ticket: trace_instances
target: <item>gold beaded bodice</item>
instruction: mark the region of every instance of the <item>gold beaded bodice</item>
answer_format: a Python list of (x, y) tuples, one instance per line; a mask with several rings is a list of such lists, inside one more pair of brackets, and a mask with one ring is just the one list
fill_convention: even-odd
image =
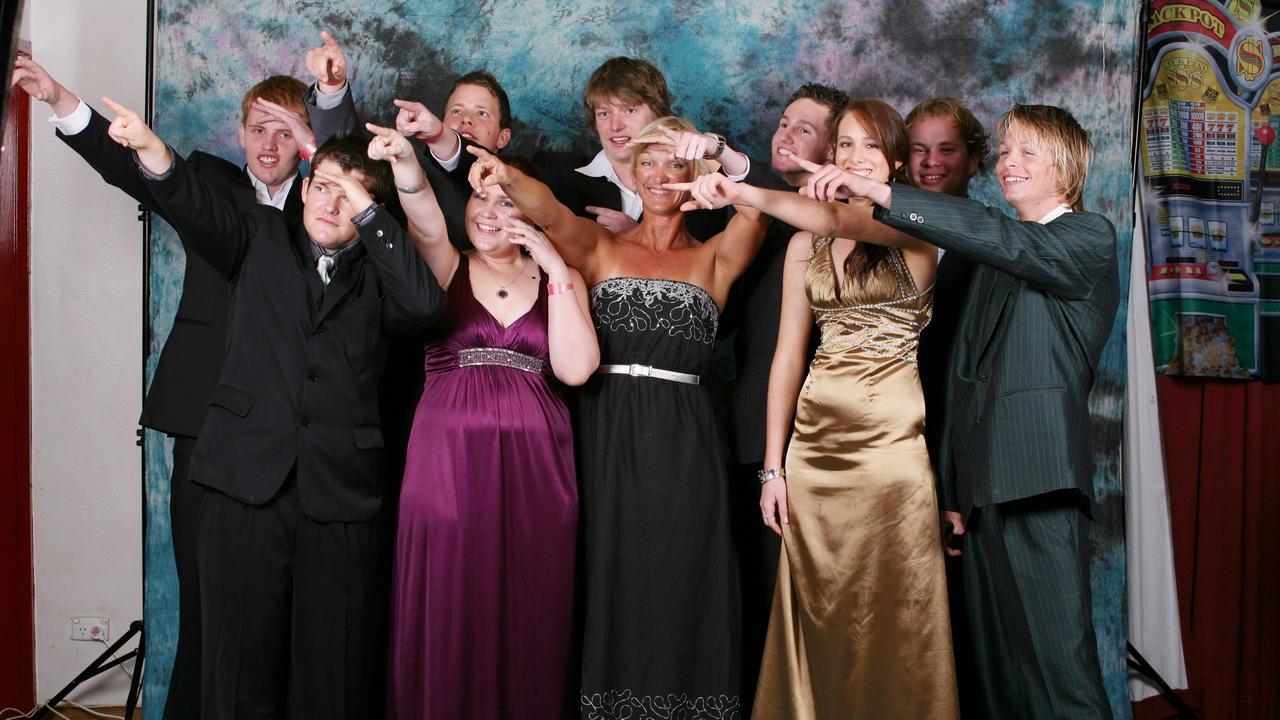
[(831, 247), (834, 237), (815, 238), (805, 282), (808, 298), (821, 334), (818, 353), (835, 353), (850, 349), (871, 357), (892, 358), (915, 362), (920, 333), (931, 317), (933, 287), (918, 292), (900, 248), (890, 248), (888, 258), (866, 278), (846, 278), (844, 288), (838, 288), (833, 263), (844, 259), (832, 259)]

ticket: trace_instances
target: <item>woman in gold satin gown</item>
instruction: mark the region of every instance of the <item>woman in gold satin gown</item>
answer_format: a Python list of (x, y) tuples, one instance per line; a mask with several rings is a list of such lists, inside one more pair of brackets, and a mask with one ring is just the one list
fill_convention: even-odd
[[(766, 647), (752, 716), (755, 720), (952, 719), (958, 716), (940, 523), (932, 470), (924, 439), (924, 404), (914, 355), (920, 331), (929, 319), (937, 250), (880, 226), (861, 241), (799, 232), (788, 245), (777, 350), (770, 375), (765, 466), (761, 502), (765, 522), (784, 538)], [(909, 146), (901, 116), (879, 100), (854, 100), (842, 112), (836, 126), (836, 166), (880, 180), (901, 180)], [(720, 196), (770, 212), (799, 227), (820, 227), (820, 204), (796, 196), (710, 178)], [(822, 339), (805, 379), (803, 362), (812, 320), (816, 320)], [(816, 167), (808, 192), (822, 200), (821, 168)]]

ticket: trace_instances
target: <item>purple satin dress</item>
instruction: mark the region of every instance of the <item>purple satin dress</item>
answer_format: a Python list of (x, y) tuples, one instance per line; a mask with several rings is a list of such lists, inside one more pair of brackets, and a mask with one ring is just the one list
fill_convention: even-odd
[[(462, 256), (448, 293), (448, 308), (425, 347), (425, 383), (408, 447), (397, 529), (390, 650), (388, 717), (403, 720), (466, 718), (473, 720), (561, 718), (569, 685), (578, 502), (570, 422), (565, 403), (550, 373), (545, 276), (534, 307), (505, 329), (474, 297), (466, 257)], [(529, 359), (542, 363), (540, 372)]]

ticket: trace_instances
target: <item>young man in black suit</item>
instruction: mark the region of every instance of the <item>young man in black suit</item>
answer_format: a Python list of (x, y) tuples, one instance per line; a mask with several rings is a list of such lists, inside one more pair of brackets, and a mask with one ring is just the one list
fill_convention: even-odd
[[(167, 720), (199, 719), (201, 635), (196, 533), (201, 490), (187, 481), (190, 460), (222, 363), (230, 285), (197, 255), (188, 252), (182, 294), (172, 330), (163, 348), (143, 408), (140, 424), (169, 435), (174, 441), (170, 493), (170, 522), (179, 595), (179, 631), (163, 717)], [(275, 75), (255, 85), (243, 96), (238, 134), (247, 159), (243, 167), (197, 150), (187, 159), (201, 176), (245, 209), (260, 203), (280, 208), (293, 226), (301, 221), (301, 188), (296, 179), (301, 154), (314, 153), (316, 141), (356, 128), (356, 116), (345, 78), (345, 57), (334, 39), (323, 32), (323, 44), (307, 53), (306, 64), (317, 80), (310, 89), (292, 77)], [(106, 137), (108, 121), (55, 80), (39, 65), (25, 58), (18, 59), (13, 81), (34, 97), (50, 105), (57, 135), (112, 185), (122, 189), (145, 208), (169, 220), (148, 193), (137, 173), (132, 154)]]
[[(913, 183), (921, 189), (968, 199), (970, 180), (981, 171), (988, 152), (988, 133), (968, 108), (952, 97), (934, 97), (917, 104), (905, 118), (910, 144), (908, 167)], [(973, 261), (959, 252), (941, 251), (934, 283), (932, 318), (921, 332), (917, 354), (919, 373), (926, 406), (925, 438), (934, 468), (940, 465), (940, 449), (947, 410), (946, 402), (952, 348), (975, 268)], [(971, 654), (973, 645), (964, 608), (964, 582), (960, 557), (948, 557), (946, 564), (957, 681), (962, 715), (985, 718)]]
[[(736, 364), (736, 379), (730, 399), (729, 428), (733, 458), (730, 483), (735, 543), (739, 553), (743, 616), (743, 707), (751, 707), (776, 581), (780, 539), (759, 522), (760, 485), (756, 477), (764, 459), (764, 423), (769, 373), (777, 340), (785, 250), (796, 228), (772, 218), (759, 253), (732, 289), (722, 320), (722, 335), (732, 334)], [(796, 158), (817, 163), (830, 161), (833, 150), (829, 126), (847, 100), (845, 93), (830, 86), (807, 82), (790, 95), (771, 139), (770, 163), (751, 161), (745, 176), (747, 184), (778, 190), (792, 190), (804, 184), (810, 174), (796, 163)]]
[[(581, 159), (565, 153), (538, 153), (534, 158), (546, 182), (558, 199), (577, 215), (593, 219), (616, 234), (637, 224), (642, 208), (629, 162), (635, 149), (634, 141), (646, 125), (659, 118), (672, 115), (671, 99), (665, 76), (649, 62), (638, 58), (614, 57), (604, 62), (593, 72), (583, 91), (583, 109), (586, 128), (597, 136), (601, 149), (586, 165), (580, 165)], [(722, 172), (734, 180), (743, 180), (751, 167), (747, 157), (725, 146), (724, 137), (711, 133), (681, 133), (679, 139), (672, 138), (679, 156), (685, 159), (707, 159), (720, 161)], [(722, 231), (729, 217), (722, 211), (695, 211), (686, 215), (686, 227), (695, 238), (705, 240)]]
[(387, 164), (368, 159), (365, 140), (342, 136), (326, 143), (312, 160), (312, 176), (302, 182), (304, 208), (301, 228), (291, 229), (275, 208), (241, 209), (205, 181), (126, 108), (110, 103), (118, 115), (109, 128), (110, 137), (135, 151), (140, 177), (193, 249), (233, 286), (224, 365), (192, 461), (191, 480), (204, 488), (199, 531), (205, 686), (202, 706), (204, 718), (357, 718), (379, 713), (377, 689), (368, 687), (369, 599), (374, 596), (376, 521), (381, 502), (377, 468), (384, 443), (379, 425), (378, 391), (389, 333), (412, 333), (432, 321), (443, 310), (445, 295), (394, 219), (374, 199), (388, 197), (392, 185)]
[(396, 127), (401, 134), (421, 141), (423, 145), (421, 164), (444, 214), (451, 243), (460, 250), (470, 250), (471, 246), (465, 231), (464, 210), (472, 190), (466, 178), (475, 156), (465, 151), (466, 145), (477, 145), (495, 153), (506, 147), (511, 138), (512, 118), (508, 96), (496, 78), (487, 71), (477, 70), (461, 76), (455, 81), (446, 100), (441, 120), (421, 103), (396, 99), (395, 104), (398, 108)]

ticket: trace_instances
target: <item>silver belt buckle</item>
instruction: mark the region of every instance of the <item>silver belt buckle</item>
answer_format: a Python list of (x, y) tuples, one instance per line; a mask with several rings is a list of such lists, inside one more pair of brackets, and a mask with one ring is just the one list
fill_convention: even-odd
[(636, 377), (651, 377), (653, 368), (649, 366), (637, 364), (631, 364), (629, 367), (629, 375)]

